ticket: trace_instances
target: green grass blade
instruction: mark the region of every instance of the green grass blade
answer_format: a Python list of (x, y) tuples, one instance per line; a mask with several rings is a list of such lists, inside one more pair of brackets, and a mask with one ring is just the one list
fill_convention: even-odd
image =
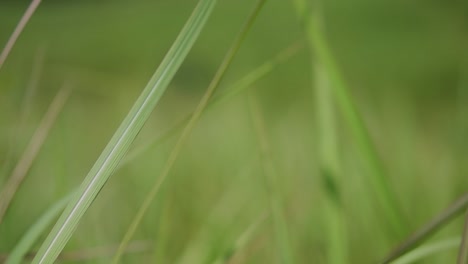
[(416, 263), (420, 260), (434, 254), (451, 249), (454, 249), (460, 245), (461, 239), (459, 238), (453, 238), (441, 241), (440, 241), (424, 246), (422, 246), (410, 252), (399, 259), (391, 263), (394, 264), (411, 264)]
[(217, 0), (200, 0), (194, 11), (160, 65), (122, 123), (86, 177), (75, 196), (64, 211), (53, 229), (41, 247), (32, 263), (52, 263), (58, 256), (76, 228), (79, 221), (125, 154), (131, 144), (146, 121), (194, 43), (205, 24), (212, 11)]
[[(266, 62), (230, 86), (222, 93), (216, 96), (215, 95), (206, 109), (212, 109), (251, 87), (253, 83), (254, 83), (265, 76), (273, 70), (280, 64), (294, 55), (299, 51), (301, 47), (298, 43), (294, 43), (281, 52), (274, 58)], [(28, 241), (34, 241), (38, 238), (33, 238), (33, 235), (29, 232), (35, 232), (42, 233), (47, 226), (44, 223), (41, 228), (35, 226), (40, 224), (40, 222), (47, 222), (41, 219), (47, 217), (51, 221), (56, 218), (46, 215), (52, 215), (51, 211), (54, 209), (50, 208), (25, 235), (12, 252), (11, 256), (12, 260), (8, 259), (8, 261), (13, 261), (6, 263), (18, 263), (17, 260), (23, 258), (17, 256), (20, 254), (24, 255), (33, 244), (25, 246)], [(169, 130), (151, 144), (146, 145), (132, 154), (131, 152), (118, 167), (119, 169), (123, 163), (131, 161), (144, 151), (145, 151), (148, 146), (156, 146), (175, 133), (188, 121), (189, 117), (188, 117)], [(27, 246), (28, 249), (22, 251), (18, 251)]]
[(32, 0), (30, 4), (20, 20), (17, 25), (12, 34), (8, 40), (4, 48), (0, 54), (0, 69), (1, 69), (17, 40), (20, 35), (30, 19), (34, 13), (41, 2), (41, 0)]
[(308, 40), (312, 46), (314, 54), (318, 60), (325, 69), (330, 79), (333, 90), (333, 95), (343, 115), (350, 127), (362, 156), (367, 162), (371, 173), (369, 180), (378, 202), (392, 230), (399, 238), (407, 233), (407, 226), (404, 222), (403, 214), (397, 202), (395, 195), (390, 189), (386, 174), (371, 138), (357, 107), (352, 99), (349, 88), (340, 73), (325, 37), (321, 29), (318, 18), (312, 14), (310, 8), (304, 0), (295, 0), (298, 12), (302, 17)]
[(70, 200), (73, 195), (70, 194), (56, 202), (30, 227), (22, 237), (18, 243), (14, 248), (8, 258), (5, 264), (20, 264), (25, 256), (31, 249), (34, 244), (37, 240), (53, 222), (59, 215), (65, 207)]
[[(318, 138), (319, 165), (325, 194), (327, 198), (325, 206), (324, 220), (326, 228), (327, 254), (326, 252), (327, 263), (336, 264), (343, 264), (348, 263), (347, 250), (348, 252), (345, 218), (340, 195), (339, 180), (341, 173), (336, 124), (336, 119), (335, 106), (332, 88), (330, 84), (330, 77), (324, 65), (319, 61), (314, 61), (313, 56), (311, 59), (314, 69), (313, 74), (315, 77), (316, 111)], [(313, 15), (303, 12), (306, 2), (303, 0), (294, 1), (299, 15), (306, 16), (312, 16)], [(318, 2), (316, 1), (314, 7), (315, 12), (314, 16), (319, 17), (321, 13)], [(313, 43), (309, 41), (309, 49), (313, 52)], [(318, 19), (321, 23), (324, 19)]]
[(287, 264), (294, 263), (293, 256), (293, 252), (289, 237), (288, 230), (283, 210), (283, 199), (278, 180), (277, 171), (272, 156), (270, 143), (268, 139), (265, 124), (258, 105), (254, 98), (250, 95), (249, 100), (252, 119), (255, 132), (257, 136), (261, 153), (263, 172), (268, 196), (268, 200), (271, 212), (277, 249), (281, 263)]
[(234, 41), (224, 58), (214, 77), (210, 83), (206, 91), (180, 136), (169, 156), (163, 168), (161, 175), (152, 187), (148, 194), (145, 198), (142, 205), (134, 218), (122, 240), (120, 248), (118, 252), (115, 256), (112, 263), (118, 263), (123, 250), (131, 239), (159, 190), (169, 174), (185, 142), (207, 106), (213, 94), (219, 85), (229, 66), (233, 60), (259, 13), (267, 0), (259, 0), (254, 9)]
[(465, 194), (433, 219), (419, 230), (412, 235), (389, 254), (381, 263), (390, 263), (404, 254), (416, 247), (432, 235), (451, 220), (457, 216), (465, 210), (468, 206), (468, 194)]

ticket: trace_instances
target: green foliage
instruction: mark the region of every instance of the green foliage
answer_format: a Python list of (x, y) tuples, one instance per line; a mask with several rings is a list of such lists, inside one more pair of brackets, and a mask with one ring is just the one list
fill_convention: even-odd
[(50, 263), (55, 260), (73, 233), (80, 219), (85, 213), (125, 154), (138, 133), (141, 129), (156, 105), (178, 69), (184, 60), (206, 22), (216, 2), (215, 0), (201, 0), (171, 48), (128, 114), (86, 177), (78, 191), (68, 205), (36, 256), (33, 263)]
[[(198, 28), (184, 29), (174, 47), (166, 54), (198, 1), (135, 1), (69, 2), (43, 1), (17, 38), (0, 73), (0, 190), (4, 189), (32, 138), (57, 89), (65, 82), (73, 84), (73, 92), (37, 152), (28, 162), (0, 224), (0, 261), (12, 263), (43, 257), (43, 262), (82, 263), (142, 263), (371, 263), (381, 259), (386, 263), (452, 263), (468, 252), (457, 237), (466, 242), (462, 219), (455, 218), (468, 207), (466, 195), (466, 140), (467, 116), (466, 25), (462, 23), (466, 6), (463, 2), (352, 1), (259, 1), (248, 19), (247, 14), (255, 3), (247, 0), (218, 2), (209, 21), (205, 22), (215, 2), (204, 0), (186, 25)], [(27, 3), (7, 1), (0, 4), (0, 43), (7, 43), (27, 7)], [(65, 205), (64, 196), (72, 200), (49, 237), (45, 237)], [(140, 97), (156, 63), (167, 55)], [(255, 95), (255, 103), (246, 101), (246, 90)], [(235, 39), (235, 34), (243, 23), (243, 30)], [(214, 80), (205, 88), (217, 68)], [(83, 176), (92, 168), (82, 185)]]

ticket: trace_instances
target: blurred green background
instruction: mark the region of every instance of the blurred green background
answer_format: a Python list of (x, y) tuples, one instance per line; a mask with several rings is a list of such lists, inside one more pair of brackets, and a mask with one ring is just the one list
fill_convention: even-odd
[[(30, 21), (0, 73), (0, 162), (5, 161), (10, 150), (13, 158), (3, 168), (0, 183), (4, 183), (57, 91), (67, 82), (73, 87), (73, 91), (0, 227), (0, 254), (7, 254), (25, 231), (47, 207), (79, 185), (167, 51), (196, 4), (195, 0), (121, 1), (49, 1), (45, 0)], [(466, 191), (468, 166), (468, 30), (467, 1), (330, 0), (323, 2), (326, 34), (340, 69), (376, 146), (395, 192), (412, 230), (422, 225)], [(206, 113), (195, 129), (157, 199), (134, 238), (149, 243), (149, 250), (124, 256), (124, 263), (209, 263), (223, 247), (231, 243), (268, 208), (267, 195), (263, 181), (256, 136), (252, 128), (246, 97), (244, 93)], [(323, 212), (326, 199), (318, 173), (317, 132), (312, 68), (306, 47), (251, 87), (262, 109), (285, 202), (284, 209), (296, 263), (327, 263)], [(253, 0), (226, 1), (219, 2), (209, 22), (134, 145), (139, 146), (147, 144), (193, 110), (253, 5)], [(149, 150), (115, 173), (85, 216), (64, 252), (118, 244), (150, 187), (158, 176), (177, 135)], [(343, 171), (340, 181), (347, 227), (350, 263), (372, 263), (381, 258), (398, 242), (388, 234), (384, 217), (378, 211), (373, 192), (365, 180), (367, 171), (346, 122), (339, 116), (340, 153)], [(222, 84), (221, 91), (304, 36), (291, 1), (269, 0), (253, 27)], [(276, 259), (270, 218), (260, 226), (236, 263), (275, 263)], [(0, 1), (0, 46), (4, 45), (28, 5), (29, 1)], [(29, 101), (24, 123), (17, 132), (26, 91), (35, 64), (40, 66), (40, 75), (35, 94)], [(433, 240), (461, 235), (462, 218), (448, 225)], [(457, 251), (450, 250), (427, 259), (424, 263), (454, 263)], [(109, 256), (83, 261), (62, 261), (66, 263), (109, 263)]]

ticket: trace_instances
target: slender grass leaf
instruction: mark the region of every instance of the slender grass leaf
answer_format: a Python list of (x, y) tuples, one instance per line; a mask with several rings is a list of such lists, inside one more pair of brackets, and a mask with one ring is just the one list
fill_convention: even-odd
[(381, 162), (371, 138), (357, 107), (353, 100), (349, 89), (340, 72), (324, 35), (320, 26), (320, 18), (313, 14), (305, 0), (295, 0), (298, 12), (302, 17), (302, 21), (306, 32), (307, 38), (319, 63), (323, 66), (329, 76), (334, 97), (341, 110), (342, 114), (347, 121), (356, 140), (359, 149), (367, 162), (371, 172), (370, 182), (378, 201), (384, 212), (385, 216), (388, 220), (393, 232), (399, 236), (405, 235), (407, 226), (404, 220), (403, 214), (397, 202), (395, 195), (390, 189), (386, 173), (382, 166)]
[(8, 40), (4, 48), (0, 54), (0, 69), (1, 69), (10, 53), (18, 38), (34, 13), (41, 2), (41, 0), (32, 0), (30, 4), (17, 25), (12, 34)]
[(115, 256), (112, 263), (118, 263), (123, 250), (131, 239), (159, 190), (169, 174), (182, 148), (191, 132), (201, 116), (202, 113), (208, 105), (210, 99), (219, 85), (229, 66), (232, 62), (248, 32), (252, 26), (260, 11), (267, 0), (259, 0), (254, 9), (239, 33), (236, 37), (231, 47), (228, 51), (214, 76), (201, 100), (197, 106), (191, 118), (186, 125), (170, 154), (167, 161), (164, 166), (161, 175), (152, 187), (143, 202), (139, 210), (130, 225), (121, 243), (120, 249)]
[(457, 216), (465, 210), (468, 206), (468, 193), (461, 197), (446, 209), (435, 217), (431, 221), (416, 232), (403, 242), (386, 257), (381, 263), (389, 263), (403, 255), (419, 245), (427, 239), (451, 220)]
[(70, 200), (73, 194), (70, 194), (65, 197), (54, 203), (26, 232), (12, 251), (7, 260), (5, 264), (20, 264), (25, 256), (31, 249), (34, 244), (37, 240), (53, 222), (59, 215), (65, 207)]
[(79, 221), (106, 182), (121, 160), (146, 121), (194, 43), (205, 24), (214, 7), (216, 0), (200, 0), (194, 11), (160, 65), (141, 94), (88, 174), (79, 189), (77, 194), (68, 205), (51, 232), (41, 247), (32, 263), (53, 263), (73, 233)]
[[(330, 77), (327, 70), (321, 62), (311, 57), (315, 82), (316, 104), (318, 137), (319, 165), (325, 194), (327, 198), (324, 218), (327, 231), (327, 255), (327, 262), (333, 264), (341, 264), (348, 263), (347, 258), (347, 250), (348, 252), (344, 211), (342, 210), (342, 206), (339, 183), (339, 177), (341, 173), (336, 124), (335, 104), (332, 90)], [(296, 0), (295, 3), (299, 16), (316, 16), (320, 18), (316, 20), (322, 22), (321, 16), (322, 12), (318, 1), (314, 1), (314, 14), (305, 12), (306, 0)], [(314, 51), (313, 43), (309, 41), (309, 50)], [(307, 19), (314, 19), (312, 17)]]
[(33, 99), (39, 84), (40, 79), (44, 64), (45, 52), (43, 47), (39, 47), (36, 53), (34, 60), (32, 64), (32, 69), (31, 74), (22, 99), (18, 121), (15, 125), (13, 136), (9, 141), (7, 148), (6, 154), (0, 170), (0, 178), (5, 178), (8, 171), (13, 160), (14, 148), (18, 143), (18, 139), (23, 136), (27, 119), (30, 114), (33, 103)]
[[(231, 98), (237, 95), (243, 91), (251, 87), (251, 85), (269, 73), (278, 66), (278, 65), (297, 53), (297, 52), (302, 46), (298, 43), (294, 43), (281, 52), (274, 58), (266, 62), (248, 74), (238, 81), (231, 85), (222, 93), (213, 97), (207, 109), (220, 105)], [(38, 237), (35, 237), (43, 233), (45, 229), (55, 218), (55, 212), (58, 216), (60, 212), (58, 203), (65, 207), (65, 202), (69, 200), (70, 196), (59, 201), (50, 208), (27, 232), (13, 250), (8, 260), (7, 264), (19, 263), (18, 261), (24, 257)], [(189, 120), (189, 116), (165, 133), (152, 143), (145, 145), (140, 149), (137, 149), (134, 153), (130, 153), (118, 167), (119, 168), (125, 163), (133, 160), (143, 152), (150, 146), (154, 147), (175, 133)]]
[(65, 87), (61, 89), (54, 98), (47, 111), (33, 135), (28, 145), (20, 159), (9, 177), (0, 194), (0, 225), (4, 217), (8, 208), (22, 182), (23, 182), (28, 172), (42, 147), (50, 131), (69, 96), (71, 91), (69, 86), (65, 83)]

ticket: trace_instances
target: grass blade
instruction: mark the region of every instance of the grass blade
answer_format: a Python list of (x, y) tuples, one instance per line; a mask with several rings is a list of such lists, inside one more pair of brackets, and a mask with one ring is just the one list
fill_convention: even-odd
[(0, 193), (0, 223), (1, 223), (14, 196), (27, 174), (47, 137), (49, 132), (62, 109), (71, 92), (70, 88), (67, 86), (60, 90), (53, 100), (35, 132), (34, 133), (28, 145), (19, 161), (15, 167), (8, 180)]
[(279, 189), (278, 178), (271, 154), (271, 149), (269, 141), (267, 137), (266, 129), (263, 118), (257, 103), (251, 96), (249, 101), (254, 129), (256, 133), (260, 147), (262, 159), (263, 172), (265, 179), (266, 187), (268, 194), (268, 199), (272, 217), (276, 243), (277, 245), (277, 249), (280, 255), (279, 260), (284, 264), (294, 263), (293, 259), (292, 248), (290, 243), (289, 236), (283, 209), (283, 200)]
[(333, 95), (344, 117), (350, 126), (362, 156), (367, 161), (371, 174), (369, 178), (372, 189), (374, 190), (379, 204), (382, 208), (388, 222), (394, 233), (399, 237), (405, 234), (407, 225), (404, 222), (403, 214), (398, 204), (394, 193), (391, 191), (386, 174), (371, 138), (357, 107), (352, 99), (349, 88), (340, 73), (325, 37), (320, 27), (320, 24), (317, 16), (312, 15), (310, 8), (305, 0), (295, 0), (297, 10), (302, 17), (308, 41), (312, 46), (314, 54), (329, 76), (333, 90)]
[[(325, 194), (327, 198), (325, 206), (324, 218), (327, 231), (327, 251), (326, 255), (327, 259), (327, 263), (336, 264), (341, 264), (348, 263), (347, 258), (347, 241), (346, 234), (345, 217), (340, 196), (339, 177), (341, 173), (336, 124), (336, 120), (335, 107), (332, 88), (330, 84), (330, 77), (326, 69), (321, 61), (314, 61), (311, 57), (312, 64), (314, 68), (316, 101), (318, 138), (319, 164)], [(295, 2), (299, 14), (306, 16), (318, 17), (317, 21), (322, 23), (320, 8), (318, 1), (315, 1), (314, 10), (316, 10), (314, 15), (305, 13), (298, 10), (305, 10), (304, 6), (306, 5), (305, 0), (299, 0)], [(313, 43), (309, 40), (309, 49), (313, 52)]]
[(169, 174), (185, 142), (201, 116), (214, 92), (219, 85), (227, 70), (234, 58), (242, 43), (266, 1), (267, 0), (259, 0), (254, 9), (234, 41), (224, 58), (214, 77), (210, 83), (206, 91), (180, 136), (170, 154), (163, 168), (161, 175), (152, 187), (146, 197), (123, 238), (119, 249), (112, 262), (114, 264), (118, 263), (124, 249), (132, 237), (142, 220), (146, 212), (156, 196), (161, 186)]
[(12, 161), (14, 152), (14, 148), (15, 144), (18, 144), (18, 140), (22, 135), (25, 128), (26, 122), (31, 110), (33, 103), (33, 99), (39, 84), (40, 79), (44, 64), (44, 60), (45, 56), (44, 48), (41, 47), (37, 50), (32, 66), (31, 74), (23, 96), (20, 108), (20, 112), (18, 116), (17, 122), (13, 131), (13, 135), (11, 140), (9, 140), (5, 157), (0, 170), (0, 178), (6, 177)]
[(67, 196), (54, 203), (33, 225), (29, 228), (12, 251), (7, 260), (4, 264), (20, 264), (24, 258), (31, 249), (34, 244), (37, 240), (44, 232), (53, 222), (57, 218), (73, 195), (67, 195)]
[(422, 246), (416, 249), (405, 255), (400, 259), (391, 264), (410, 264), (415, 263), (420, 260), (424, 258), (442, 251), (453, 249), (460, 245), (460, 238), (452, 238), (454, 239), (449, 239), (441, 241), (436, 242), (425, 246)]
[(468, 206), (468, 194), (465, 194), (445, 210), (439, 214), (426, 225), (424, 226), (418, 231), (412, 235), (389, 254), (381, 263), (389, 263), (393, 261), (411, 250), (416, 247), (442, 227), (452, 219), (464, 211)]
[(8, 40), (4, 48), (0, 54), (0, 69), (1, 69), (21, 33), (28, 22), (41, 2), (41, 0), (32, 0), (30, 4), (14, 30), (12, 34)]
[[(281, 52), (273, 59), (263, 64), (235, 83), (231, 85), (222, 93), (217, 96), (214, 96), (207, 108), (210, 109), (221, 104), (245, 90), (251, 87), (251, 85), (269, 73), (282, 62), (296, 54), (301, 47), (298, 43), (294, 43)], [(43, 233), (48, 224), (44, 223), (54, 220), (56, 215), (52, 213), (53, 210), (57, 214), (61, 212), (59, 209), (53, 209), (60, 206), (54, 204), (54, 208), (50, 208), (27, 232), (13, 250), (8, 260), (7, 264), (19, 263), (18, 260), (22, 259), (27, 252), (31, 248), (33, 241), (37, 240), (36, 234), (39, 235)], [(154, 147), (177, 132), (189, 119), (189, 116), (157, 139), (151, 143), (138, 148), (127, 156), (122, 163), (119, 164), (118, 168), (120, 168), (124, 163), (129, 162), (135, 158), (149, 147)], [(62, 200), (56, 203), (62, 202), (63, 208), (65, 205)], [(67, 202), (70, 198), (68, 196)], [(45, 219), (51, 219), (46, 221)]]
[(458, 256), (457, 264), (464, 264), (468, 263), (468, 214), (467, 212), (465, 219), (465, 221), (463, 233)]
[(217, 0), (200, 0), (194, 11), (160, 65), (141, 94), (88, 174), (79, 189), (77, 194), (68, 205), (51, 232), (41, 247), (32, 263), (52, 263), (58, 256), (76, 228), (79, 221), (125, 154), (131, 144), (146, 121), (194, 43), (205, 24)]

